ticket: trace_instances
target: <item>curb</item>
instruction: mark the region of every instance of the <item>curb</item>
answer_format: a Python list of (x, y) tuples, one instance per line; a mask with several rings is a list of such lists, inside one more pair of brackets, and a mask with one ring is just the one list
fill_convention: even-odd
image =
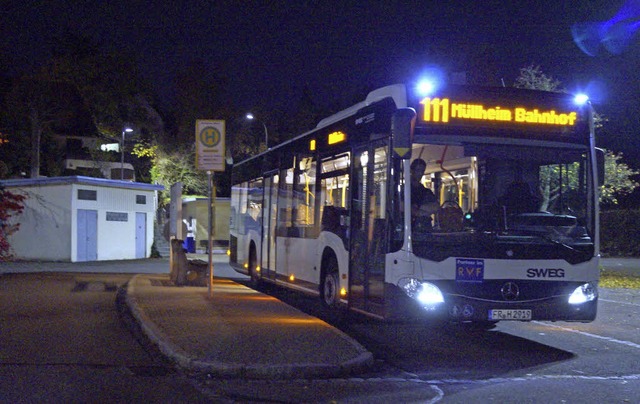
[(373, 355), (353, 339), (338, 329), (332, 329), (342, 339), (353, 346), (359, 353), (357, 357), (337, 365), (309, 364), (302, 363), (298, 364), (278, 365), (270, 366), (248, 364), (234, 364), (206, 361), (192, 357), (180, 347), (170, 342), (168, 337), (139, 306), (135, 298), (135, 280), (145, 275), (139, 274), (133, 277), (126, 287), (125, 301), (135, 319), (139, 324), (143, 332), (159, 349), (163, 354), (180, 367), (187, 370), (210, 374), (215, 377), (228, 378), (263, 379), (331, 378), (357, 374), (369, 369), (374, 363)]

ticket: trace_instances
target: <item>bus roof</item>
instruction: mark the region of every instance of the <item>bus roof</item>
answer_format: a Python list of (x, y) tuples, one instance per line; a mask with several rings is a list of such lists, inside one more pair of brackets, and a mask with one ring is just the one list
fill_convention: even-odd
[(316, 129), (323, 128), (357, 113), (362, 108), (389, 97), (393, 99), (396, 105), (396, 108), (403, 108), (407, 106), (407, 99), (406, 88), (404, 84), (394, 84), (371, 91), (367, 96), (365, 100), (339, 112), (321, 120), (316, 127)]

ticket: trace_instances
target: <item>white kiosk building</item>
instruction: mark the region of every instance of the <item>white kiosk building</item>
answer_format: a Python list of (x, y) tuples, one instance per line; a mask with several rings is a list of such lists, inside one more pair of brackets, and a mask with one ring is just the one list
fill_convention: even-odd
[(157, 205), (157, 191), (162, 190), (164, 186), (124, 181), (79, 176), (7, 180), (0, 181), (0, 185), (12, 192), (26, 195), (24, 212), (11, 220), (20, 224), (20, 229), (9, 237), (15, 258), (29, 260), (64, 261), (75, 262), (148, 258), (150, 254), (154, 233), (154, 217)]

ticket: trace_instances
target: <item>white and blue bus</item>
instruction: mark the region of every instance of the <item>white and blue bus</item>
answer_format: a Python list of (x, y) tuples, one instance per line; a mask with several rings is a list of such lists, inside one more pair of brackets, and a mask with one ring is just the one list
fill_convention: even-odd
[[(593, 321), (596, 317), (599, 273), (598, 190), (602, 153), (595, 148), (593, 117), (590, 103), (577, 104), (569, 94), (496, 87), (446, 86), (422, 95), (404, 85), (393, 85), (370, 92), (365, 100), (319, 122), (316, 128), (233, 166), (230, 233), (230, 262), (236, 271), (249, 275), (253, 282), (268, 282), (319, 296), (327, 306), (342, 307), (381, 319), (416, 318), (488, 324), (503, 320)], [(440, 208), (421, 224), (412, 216), (409, 172), (412, 161), (419, 158), (427, 162), (420, 183), (432, 191)]]

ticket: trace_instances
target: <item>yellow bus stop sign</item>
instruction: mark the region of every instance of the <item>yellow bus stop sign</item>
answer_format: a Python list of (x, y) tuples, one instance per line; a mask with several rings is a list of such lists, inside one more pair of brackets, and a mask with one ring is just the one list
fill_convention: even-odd
[(213, 171), (225, 171), (225, 120), (196, 120), (196, 168), (200, 170)]

